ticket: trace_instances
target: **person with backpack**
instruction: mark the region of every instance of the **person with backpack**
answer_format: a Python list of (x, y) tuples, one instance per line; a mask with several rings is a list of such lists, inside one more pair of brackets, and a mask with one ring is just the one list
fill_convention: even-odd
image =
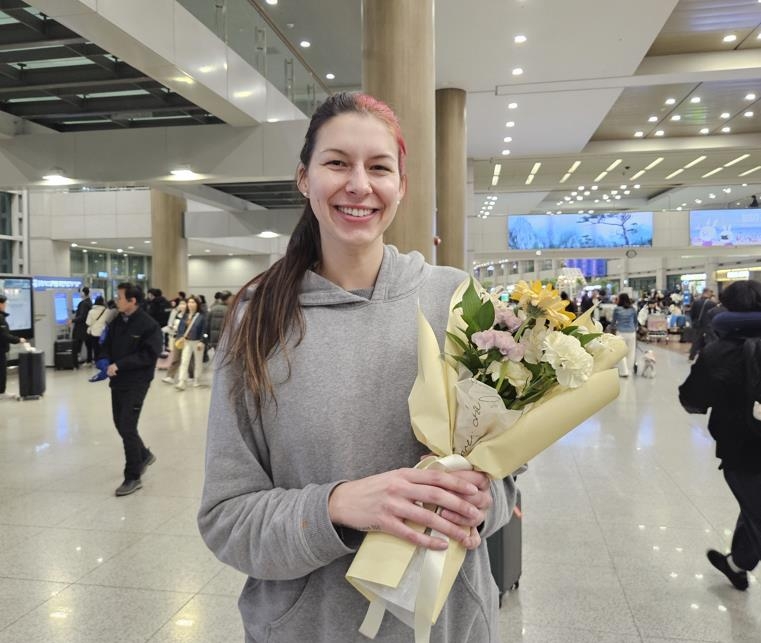
[(720, 468), (729, 487), (739, 504), (740, 512), (733, 535), (730, 554), (725, 554), (713, 549), (707, 552), (708, 561), (726, 576), (736, 589), (745, 590), (748, 586), (748, 572), (754, 569), (761, 558), (761, 283), (753, 281), (741, 281), (730, 284), (719, 296), (725, 312), (715, 315), (712, 324), (718, 338), (702, 349), (687, 378), (679, 389), (679, 401), (688, 412), (704, 414), (711, 409), (707, 428), (716, 442), (716, 455), (721, 461)]

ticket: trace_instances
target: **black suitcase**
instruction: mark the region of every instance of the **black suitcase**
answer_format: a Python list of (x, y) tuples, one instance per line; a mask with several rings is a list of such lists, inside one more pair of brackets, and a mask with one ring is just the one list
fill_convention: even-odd
[(517, 503), (510, 521), (498, 531), (487, 539), (487, 545), (490, 561), (491, 571), (499, 590), (499, 603), (501, 607), (504, 593), (509, 590), (518, 588), (522, 569), (522, 529), (521, 492), (517, 489)]
[(62, 369), (67, 370), (77, 369), (78, 365), (73, 354), (73, 340), (57, 340), (54, 344), (54, 366), (56, 370)]
[(44, 351), (35, 351), (33, 352), (20, 352), (18, 369), (19, 379), (19, 394), (22, 400), (34, 399), (38, 399), (44, 394), (46, 386)]

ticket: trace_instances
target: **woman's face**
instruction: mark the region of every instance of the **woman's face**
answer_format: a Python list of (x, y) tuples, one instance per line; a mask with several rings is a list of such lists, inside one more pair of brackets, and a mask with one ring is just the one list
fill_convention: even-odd
[(382, 235), (394, 219), (398, 205), (405, 192), (406, 178), (399, 175), (398, 162), (398, 147), (394, 137), (386, 124), (374, 116), (346, 112), (333, 118), (323, 125), (317, 135), (314, 151), (308, 167), (299, 166), (298, 181), (299, 189), (306, 193), (319, 224), (323, 254), (366, 249), (382, 243)]
[(189, 299), (187, 302), (188, 311), (192, 314), (196, 313), (198, 309), (198, 305), (196, 301), (193, 299)]
[(178, 310), (180, 314), (184, 314), (186, 312), (187, 308), (187, 303), (184, 301), (180, 301), (177, 305)]

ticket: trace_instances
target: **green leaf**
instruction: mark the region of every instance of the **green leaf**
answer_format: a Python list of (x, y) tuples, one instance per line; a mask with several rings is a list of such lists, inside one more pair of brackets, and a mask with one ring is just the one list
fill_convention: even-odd
[(463, 295), (462, 304), (463, 318), (469, 327), (473, 326), (477, 326), (476, 319), (479, 310), (482, 304), (475, 287), (475, 282), (472, 277), (468, 286)]
[(475, 320), (475, 324), (482, 330), (487, 330), (493, 327), (495, 320), (495, 313), (493, 304), (489, 299), (478, 308)]
[(447, 337), (457, 345), (464, 351), (468, 350), (469, 347), (461, 337), (453, 333), (446, 331)]
[(583, 347), (585, 346), (593, 340), (601, 336), (603, 333), (587, 333), (589, 334), (584, 334), (577, 336), (577, 338), (582, 346)]
[(578, 326), (568, 326), (560, 330), (563, 334), (569, 335), (573, 335), (575, 331), (579, 330), (578, 329)]

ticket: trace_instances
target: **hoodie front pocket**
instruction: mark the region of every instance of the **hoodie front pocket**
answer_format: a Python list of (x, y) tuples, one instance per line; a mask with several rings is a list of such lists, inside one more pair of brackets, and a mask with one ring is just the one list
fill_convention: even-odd
[(313, 575), (309, 575), (302, 591), (291, 607), (281, 616), (270, 623), (269, 628), (267, 643), (292, 643), (297, 640), (309, 640), (309, 634), (313, 620), (305, 616), (302, 609), (308, 601), (314, 601), (313, 590), (316, 584), (313, 580)]

